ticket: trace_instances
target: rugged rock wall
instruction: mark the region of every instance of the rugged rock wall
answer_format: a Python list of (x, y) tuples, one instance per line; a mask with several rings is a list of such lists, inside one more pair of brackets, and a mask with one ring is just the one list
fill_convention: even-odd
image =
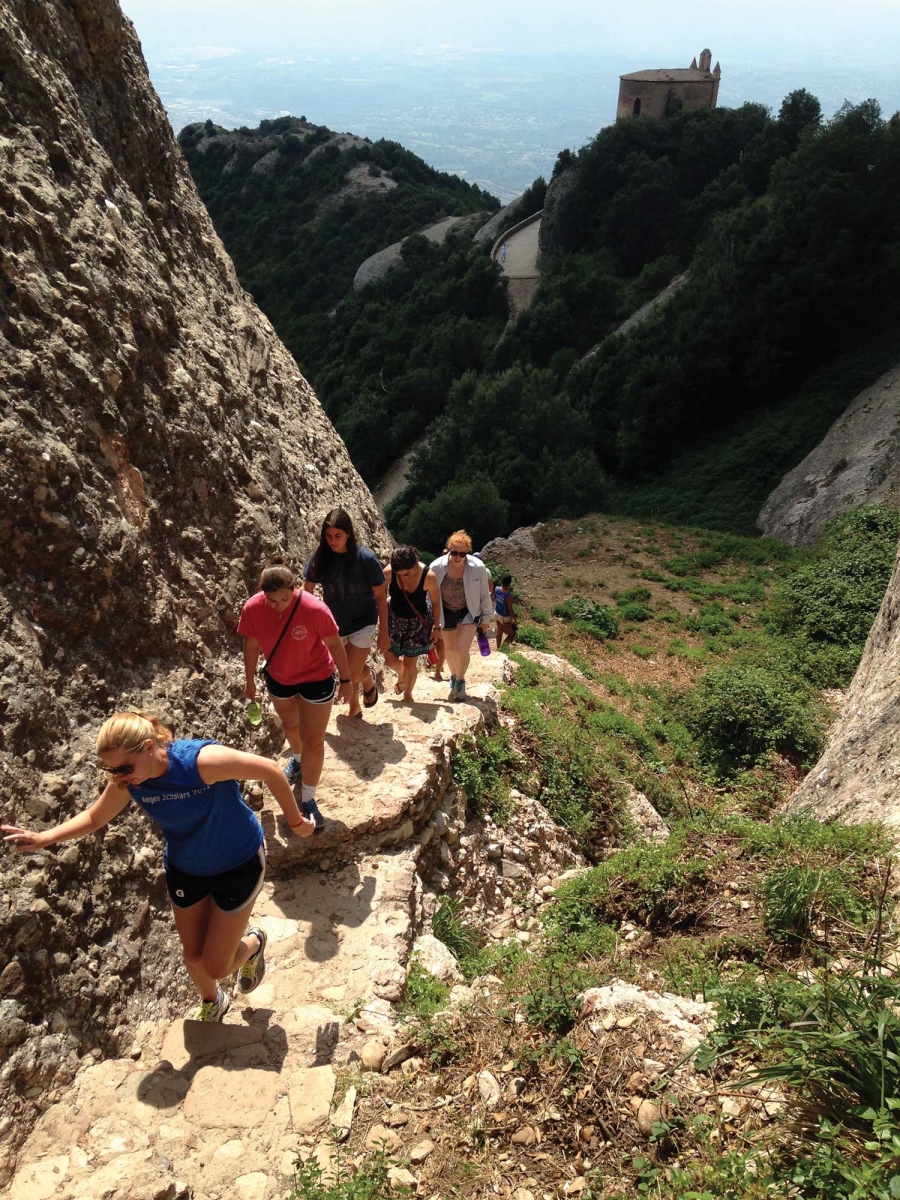
[(870, 387), (861, 392), (832, 426), (821, 443), (790, 471), (767, 499), (756, 522), (762, 532), (795, 545), (811, 545), (817, 540), (828, 522), (862, 503), (897, 502), (900, 494), (900, 366), (883, 375)]
[[(155, 705), (184, 733), (193, 729), (232, 740), (244, 737), (235, 620), (264, 553), (280, 548), (302, 561), (324, 511), (340, 501), (355, 515), (362, 538), (384, 551), (388, 542), (372, 499), (298, 369), (236, 277), (198, 197), (150, 83), (133, 28), (112, 0), (6, 0), (0, 8), (0, 782), (0, 820), (53, 823), (83, 807), (99, 790), (90, 747), (99, 722), (121, 700)], [(166, 906), (158, 868), (158, 842), (146, 823), (127, 817), (102, 836), (29, 860), (0, 852), (0, 1137), (16, 1137), (70, 1076), (77, 1055), (126, 1042), (137, 1016), (177, 1001), (164, 942), (171, 930), (153, 916)]]
[(885, 598), (868, 639), (864, 655), (853, 681), (841, 716), (834, 728), (824, 755), (791, 799), (789, 809), (809, 808), (821, 819), (838, 817), (849, 822), (882, 821), (900, 834), (900, 743), (896, 734), (900, 725), (900, 694), (897, 683), (900, 672), (900, 558), (899, 554)]

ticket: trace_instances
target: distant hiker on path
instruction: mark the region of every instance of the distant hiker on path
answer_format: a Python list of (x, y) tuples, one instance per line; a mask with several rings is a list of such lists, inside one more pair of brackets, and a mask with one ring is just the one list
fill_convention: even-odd
[(259, 821), (243, 799), (237, 780), (262, 780), (268, 785), (292, 831), (303, 837), (313, 834), (315, 823), (302, 815), (281, 770), (272, 760), (223, 746), (210, 739), (176, 739), (158, 718), (139, 710), (118, 712), (103, 724), (97, 738), (97, 753), (109, 780), (100, 796), (87, 810), (51, 829), (37, 833), (4, 824), (0, 830), (18, 853), (30, 853), (101, 830), (133, 800), (160, 826), (167, 840), (163, 858), (166, 880), (186, 968), (202, 1000), (193, 1019), (206, 1022), (221, 1021), (231, 1002), (218, 982), (237, 971), (240, 994), (252, 993), (264, 976), (266, 933), (256, 926), (245, 932), (253, 903), (262, 888), (265, 871), (264, 836)]
[(387, 602), (385, 577), (378, 558), (371, 550), (357, 543), (351, 517), (339, 506), (327, 514), (323, 522), (319, 544), (304, 568), (304, 591), (312, 593), (317, 583), (322, 586), (324, 600), (338, 624), (340, 636), (346, 650), (351, 688), (349, 717), (362, 717), (359, 696), (360, 682), (363, 689), (363, 701), (366, 708), (374, 707), (378, 700), (378, 690), (367, 661), (372, 643), (378, 627), (378, 648), (384, 653), (389, 649)]
[(500, 259), (501, 263), (505, 263), (507, 256), (507, 243), (504, 242), (501, 246), (500, 251)]
[(472, 554), (472, 540), (463, 529), (451, 534), (447, 541), (445, 554), (432, 562), (431, 569), (437, 579), (440, 589), (445, 648), (447, 661), (451, 674), (448, 699), (458, 701), (466, 699), (465, 678), (470, 658), (470, 648), (477, 626), (487, 626), (492, 619), (492, 607), (487, 566)]
[(413, 546), (399, 546), (393, 552), (385, 573), (388, 585), (388, 624), (390, 644), (384, 660), (398, 675), (397, 692), (402, 694), (404, 701), (411, 702), (417, 677), (419, 656), (426, 655), (434, 644), (439, 654), (441, 645), (440, 616), (441, 599), (436, 578), (426, 565), (419, 561), (418, 551)]
[(512, 641), (516, 625), (516, 621), (511, 586), (512, 582), (511, 575), (505, 574), (500, 579), (494, 590), (494, 608), (496, 627), (496, 645), (499, 650), (505, 636), (508, 642)]
[[(284, 772), (290, 786), (302, 781), (301, 811), (314, 819), (317, 833), (324, 829), (324, 820), (316, 805), (316, 790), (324, 764), (324, 739), (335, 693), (347, 704), (351, 699), (351, 684), (347, 656), (334, 618), (325, 603), (296, 587), (292, 570), (279, 558), (261, 572), (258, 591), (243, 606), (237, 632), (244, 638), (245, 698), (257, 699), (256, 672), (261, 648), (266, 657), (263, 674), (269, 696), (281, 720), (292, 753)], [(340, 678), (335, 680), (335, 662)]]

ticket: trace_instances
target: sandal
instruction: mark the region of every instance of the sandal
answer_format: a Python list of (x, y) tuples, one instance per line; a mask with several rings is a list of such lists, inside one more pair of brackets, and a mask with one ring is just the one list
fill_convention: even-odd
[(373, 683), (371, 688), (363, 691), (363, 703), (365, 708), (373, 708), (377, 703), (379, 698), (378, 693), (377, 684)]

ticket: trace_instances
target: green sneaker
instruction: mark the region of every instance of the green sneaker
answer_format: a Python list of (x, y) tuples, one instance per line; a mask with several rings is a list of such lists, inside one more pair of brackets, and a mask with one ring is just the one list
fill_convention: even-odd
[(197, 1022), (221, 1022), (230, 1007), (230, 1001), (228, 996), (217, 984), (217, 998), (213, 1001), (202, 1001), (194, 1018)]
[(243, 994), (249, 994), (259, 985), (265, 974), (265, 959), (264, 955), (267, 938), (265, 931), (258, 927), (253, 927), (248, 930), (248, 936), (255, 935), (259, 941), (258, 950), (247, 959), (238, 972), (238, 989)]

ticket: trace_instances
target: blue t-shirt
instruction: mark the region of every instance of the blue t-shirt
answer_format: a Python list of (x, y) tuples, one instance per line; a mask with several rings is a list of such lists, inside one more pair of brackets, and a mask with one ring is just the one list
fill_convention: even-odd
[(304, 578), (322, 585), (324, 601), (338, 623), (340, 636), (345, 637), (377, 622), (378, 616), (373, 588), (385, 583), (384, 574), (378, 559), (370, 549), (358, 545), (355, 556), (333, 554), (324, 578), (311, 574), (313, 557), (308, 560), (304, 569)]
[(495, 587), (495, 611), (497, 615), (505, 617), (509, 615), (508, 602), (511, 591), (503, 589), (500, 585)]
[(211, 739), (187, 739), (171, 742), (168, 747), (169, 766), (165, 775), (127, 788), (132, 797), (161, 828), (166, 838), (165, 861), (186, 874), (208, 876), (231, 870), (253, 856), (263, 843), (263, 831), (255, 815), (245, 803), (236, 780), (228, 780), (208, 785), (201, 779), (197, 766), (197, 757), (202, 747), (216, 743)]

